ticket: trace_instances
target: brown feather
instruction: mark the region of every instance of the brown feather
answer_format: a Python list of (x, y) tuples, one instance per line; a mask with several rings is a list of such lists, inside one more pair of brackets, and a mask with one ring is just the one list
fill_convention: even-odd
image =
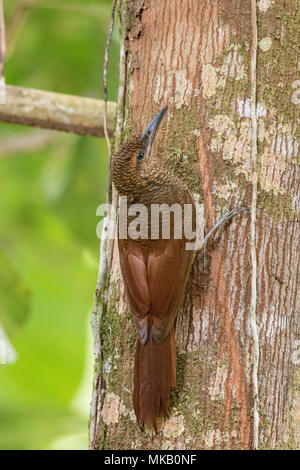
[(169, 415), (170, 396), (171, 388), (176, 386), (176, 362), (175, 341), (174, 328), (172, 328), (168, 336), (163, 342), (158, 344), (151, 336), (144, 346), (138, 341), (136, 347), (134, 373), (134, 385), (133, 404), (138, 423), (144, 423), (153, 428), (157, 431), (157, 418)]
[[(138, 334), (135, 356), (133, 402), (138, 423), (144, 423), (157, 429), (157, 417), (168, 416), (169, 410), (171, 388), (176, 385), (176, 352), (174, 328), (174, 322), (182, 301), (186, 284), (194, 258), (194, 252), (185, 250), (186, 239), (174, 239), (174, 221), (171, 217), (171, 237), (168, 241), (162, 238), (161, 223), (158, 239), (119, 239), (118, 243), (121, 269), (127, 298)], [(184, 204), (193, 204), (193, 219), (195, 219), (195, 209), (190, 192), (181, 180), (166, 169), (157, 159), (147, 157), (139, 163), (137, 155), (141, 148), (141, 140), (137, 138), (125, 144), (113, 159), (113, 181), (120, 194), (129, 196), (132, 203), (140, 203), (145, 205), (150, 213), (151, 204), (180, 204), (183, 209)], [(148, 220), (149, 236), (151, 232), (150, 214)]]

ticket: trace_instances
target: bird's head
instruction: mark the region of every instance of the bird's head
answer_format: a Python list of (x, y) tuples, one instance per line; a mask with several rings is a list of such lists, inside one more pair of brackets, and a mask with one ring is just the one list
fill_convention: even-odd
[(141, 135), (128, 141), (122, 146), (117, 154), (113, 157), (112, 168), (112, 177), (115, 185), (120, 194), (127, 194), (132, 192), (143, 182), (149, 166), (149, 159), (151, 152), (153, 142), (159, 125), (168, 107), (165, 107), (157, 114)]

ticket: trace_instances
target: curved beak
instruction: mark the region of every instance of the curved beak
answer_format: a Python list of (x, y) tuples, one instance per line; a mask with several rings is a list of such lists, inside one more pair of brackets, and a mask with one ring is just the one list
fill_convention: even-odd
[(147, 156), (150, 154), (155, 135), (161, 121), (168, 108), (166, 105), (158, 114), (157, 114), (142, 134), (140, 138), (142, 139), (143, 143), (143, 147), (144, 155)]

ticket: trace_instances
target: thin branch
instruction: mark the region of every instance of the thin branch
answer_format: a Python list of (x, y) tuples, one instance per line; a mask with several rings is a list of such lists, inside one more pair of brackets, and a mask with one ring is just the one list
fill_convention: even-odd
[(19, 156), (24, 154), (28, 152), (40, 150), (46, 147), (55, 140), (61, 134), (55, 131), (40, 130), (20, 135), (17, 134), (7, 138), (0, 140), (0, 157), (5, 157), (13, 155)]
[(256, 315), (257, 301), (257, 264), (256, 241), (256, 228), (257, 206), (257, 181), (258, 177), (257, 172), (257, 116), (256, 103), (257, 99), (256, 82), (257, 48), (257, 11), (256, 0), (251, 0), (251, 18), (252, 32), (251, 55), (251, 119), (252, 123), (251, 146), (252, 187), (251, 215), (250, 228), (250, 247), (251, 269), (251, 288), (250, 311), (250, 319), (253, 341), (253, 366), (252, 375), (253, 397), (253, 448), (258, 450), (259, 436), (259, 398), (258, 377), (259, 355), (259, 338)]
[[(0, 104), (0, 121), (70, 132), (72, 132), (80, 135), (102, 137), (104, 136), (104, 102), (100, 100), (56, 93), (18, 87), (10, 86), (6, 86), (6, 105)], [(116, 107), (116, 103), (108, 102), (108, 122), (107, 126), (109, 135), (113, 135), (114, 123), (114, 118)]]
[(110, 46), (114, 27), (115, 10), (117, 2), (117, 0), (114, 1), (112, 8), (110, 26), (108, 35), (106, 43), (105, 52), (103, 72), (104, 101), (104, 134), (106, 139), (108, 150), (109, 163), (109, 167), (108, 171), (109, 173), (108, 184), (107, 197), (108, 203), (111, 203), (112, 195), (112, 184), (111, 157), (112, 159), (111, 151), (111, 147), (110, 140), (107, 129), (107, 101), (108, 97), (107, 88), (107, 70), (109, 55)]

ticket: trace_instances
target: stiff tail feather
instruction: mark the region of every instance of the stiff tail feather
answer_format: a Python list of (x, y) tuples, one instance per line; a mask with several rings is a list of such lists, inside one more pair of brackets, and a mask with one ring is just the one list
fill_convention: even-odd
[(135, 354), (133, 403), (136, 416), (139, 424), (146, 424), (157, 432), (157, 417), (169, 416), (170, 394), (171, 388), (176, 386), (176, 353), (174, 327), (165, 340), (161, 343), (156, 343), (150, 333), (146, 344), (143, 346), (138, 339)]

